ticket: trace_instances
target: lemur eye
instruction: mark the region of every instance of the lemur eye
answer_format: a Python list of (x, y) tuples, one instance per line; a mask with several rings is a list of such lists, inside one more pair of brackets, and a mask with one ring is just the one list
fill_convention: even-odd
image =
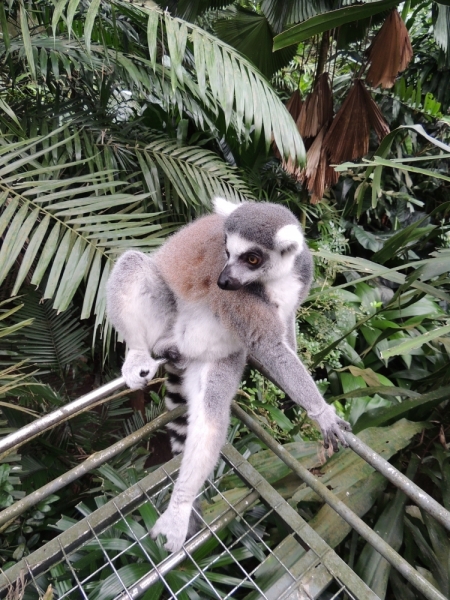
[(258, 256), (254, 254), (249, 254), (247, 257), (247, 262), (252, 266), (256, 266), (261, 262), (261, 258)]

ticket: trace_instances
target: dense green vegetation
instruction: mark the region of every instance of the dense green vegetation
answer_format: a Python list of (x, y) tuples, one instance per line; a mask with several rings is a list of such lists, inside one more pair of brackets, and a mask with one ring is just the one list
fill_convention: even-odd
[[(450, 7), (443, 3), (410, 0), (399, 7), (415, 54), (391, 87), (370, 89), (376, 108), (362, 95), (371, 110), (373, 133), (359, 125), (354, 146), (335, 171), (325, 162), (327, 186), (311, 188), (301, 169), (306, 153), (297, 127), (283, 105), (298, 89), (303, 100), (323, 75), (329, 73), (331, 112), (337, 113), (351, 90), (375, 82), (367, 52), (374, 35), (398, 1), (383, 0), (352, 6), (330, 0), (275, 2), (196, 0), (169, 3), (170, 15), (151, 1), (139, 6), (121, 0), (0, 1), (0, 435), (5, 435), (119, 374), (124, 350), (105, 321), (104, 286), (116, 255), (131, 245), (149, 252), (182, 224), (209, 209), (211, 197), (218, 194), (234, 199), (260, 199), (287, 204), (301, 219), (316, 258), (316, 276), (311, 295), (298, 314), (299, 351), (325, 396), (376, 451), (392, 440), (392, 461), (450, 510), (450, 465), (448, 399), (450, 388), (450, 240), (449, 209)], [(316, 463), (318, 432), (301, 410), (287, 402), (282, 393), (256, 373), (249, 371), (237, 401), (259, 418), (282, 443), (287, 443), (308, 468), (322, 468), (323, 479), (415, 566), (446, 596), (450, 595), (450, 540), (441, 526), (412, 507), (394, 488), (355, 461), (336, 477), (332, 466), (348, 457), (348, 450), (333, 456), (321, 467)], [(143, 397), (119, 396), (96, 410), (85, 413), (0, 460), (0, 509), (68, 470), (86, 456), (136, 429), (162, 411), (162, 385)], [(146, 470), (147, 448), (130, 449), (93, 474), (47, 499), (0, 531), (0, 568), (6, 568), (114, 494), (134, 482)], [(241, 451), (250, 450), (252, 462), (341, 554), (381, 597), (422, 598), (374, 552), (290, 478), (245, 429), (234, 423), (230, 437)], [(302, 131), (310, 162), (320, 134)], [(225, 590), (232, 574), (220, 563), (215, 580)], [(92, 597), (112, 597), (111, 588), (100, 580)], [(54, 571), (49, 576), (60, 592), (68, 573)], [(222, 481), (227, 493), (239, 493), (239, 482), (231, 477)], [(280, 539), (268, 520), (267, 541), (275, 548)], [(259, 555), (256, 547), (235, 550), (238, 559)], [(136, 527), (150, 525), (155, 515), (145, 509)], [(141, 574), (140, 555), (123, 569)], [(182, 586), (187, 576), (183, 569), (174, 572), (174, 585)], [(291, 99), (289, 111), (298, 120), (301, 108)], [(129, 543), (126, 532), (115, 532), (123, 548)], [(149, 544), (153, 558), (162, 558), (160, 546)], [(364, 122), (364, 110), (351, 113), (356, 123)], [(231, 525), (223, 539), (239, 537)], [(79, 569), (91, 568), (87, 559)]]

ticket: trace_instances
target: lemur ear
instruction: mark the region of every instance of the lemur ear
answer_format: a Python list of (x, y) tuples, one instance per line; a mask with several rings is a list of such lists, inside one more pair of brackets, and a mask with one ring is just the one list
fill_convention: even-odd
[(236, 204), (229, 201), (223, 198), (219, 197), (215, 197), (212, 201), (215, 213), (223, 217), (227, 217), (235, 210), (240, 206), (240, 204)]
[(300, 228), (293, 224), (288, 224), (277, 231), (275, 238), (275, 247), (281, 254), (292, 253), (298, 254), (303, 250), (304, 242), (303, 234)]

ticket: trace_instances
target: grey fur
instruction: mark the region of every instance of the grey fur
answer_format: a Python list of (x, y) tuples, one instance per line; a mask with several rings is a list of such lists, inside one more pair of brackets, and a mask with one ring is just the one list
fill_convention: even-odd
[(199, 490), (216, 463), (227, 433), (230, 404), (237, 390), (247, 358), (252, 356), (293, 400), (304, 407), (320, 426), (326, 446), (330, 444), (337, 450), (338, 440), (346, 444), (341, 430), (350, 428), (322, 398), (313, 380), (296, 355), (295, 312), (308, 293), (313, 273), (312, 257), (304, 241), (300, 226), (292, 213), (283, 207), (266, 203), (246, 203), (237, 207), (220, 199), (219, 214), (202, 217), (173, 236), (151, 257), (135, 252), (126, 252), (118, 261), (108, 282), (107, 297), (109, 318), (127, 342), (129, 349), (122, 371), (129, 387), (143, 387), (154, 375), (159, 364), (165, 361), (168, 374), (166, 401), (167, 409), (187, 401), (188, 419), (179, 419), (169, 426), (173, 453), (183, 452), (181, 468), (167, 511), (160, 517), (151, 532), (152, 536), (165, 535), (167, 549), (177, 551), (199, 523), (199, 517), (192, 507)]
[(274, 248), (275, 233), (284, 226), (291, 224), (298, 225), (298, 222), (294, 215), (286, 208), (282, 206), (269, 203), (243, 203), (226, 219), (225, 228), (226, 233), (238, 233), (245, 239), (262, 245), (271, 250), (275, 249)]

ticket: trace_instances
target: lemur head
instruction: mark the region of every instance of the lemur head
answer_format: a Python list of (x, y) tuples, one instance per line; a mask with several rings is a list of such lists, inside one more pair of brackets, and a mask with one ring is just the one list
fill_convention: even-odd
[(296, 256), (302, 252), (304, 245), (304, 239), (299, 222), (287, 208), (275, 204), (250, 202), (235, 204), (217, 197), (214, 201), (215, 212), (225, 217), (224, 229), (227, 261), (218, 279), (219, 288), (226, 290), (235, 290), (254, 282), (268, 283), (284, 277), (292, 270)]

